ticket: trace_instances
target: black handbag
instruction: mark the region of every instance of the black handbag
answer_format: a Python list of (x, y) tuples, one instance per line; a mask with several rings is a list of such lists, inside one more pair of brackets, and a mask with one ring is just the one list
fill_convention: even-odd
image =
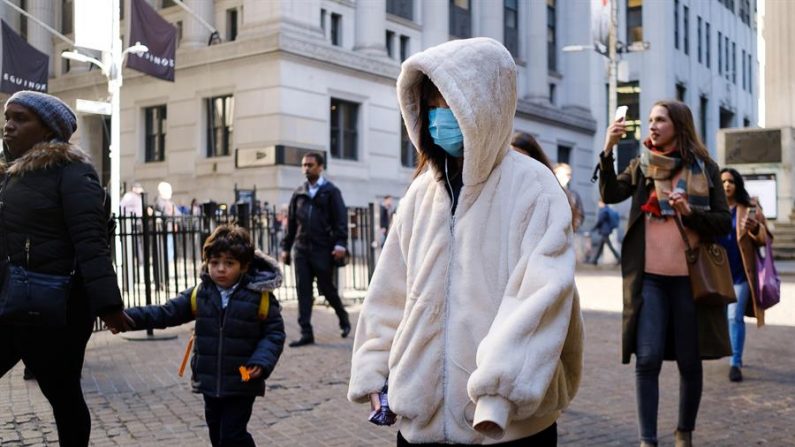
[[(12, 263), (9, 250), (4, 215), (4, 200), (0, 200), (0, 216), (2, 216), (2, 230), (6, 258), (2, 262), (0, 283), (0, 324), (5, 324), (17, 326), (35, 326), (62, 327), (67, 325), (67, 307), (74, 270), (68, 275), (59, 275), (34, 272)], [(2, 194), (4, 199), (8, 175), (3, 183)], [(26, 244), (26, 259), (29, 259), (29, 244)]]

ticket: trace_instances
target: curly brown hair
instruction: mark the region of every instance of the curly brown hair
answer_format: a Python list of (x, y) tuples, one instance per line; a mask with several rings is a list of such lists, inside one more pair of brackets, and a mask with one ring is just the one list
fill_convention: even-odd
[(223, 224), (218, 226), (206, 240), (202, 249), (202, 258), (205, 269), (210, 258), (225, 254), (239, 261), (241, 265), (246, 266), (250, 264), (254, 257), (254, 247), (249, 233), (245, 228), (232, 224)]

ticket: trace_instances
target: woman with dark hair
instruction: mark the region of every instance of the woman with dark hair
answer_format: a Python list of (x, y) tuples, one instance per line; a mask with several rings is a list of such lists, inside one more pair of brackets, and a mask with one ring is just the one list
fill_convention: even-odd
[(526, 132), (516, 131), (512, 136), (511, 145), (514, 149), (525, 155), (527, 155), (543, 164), (551, 170), (553, 170), (553, 166), (549, 159), (534, 137)]
[(397, 445), (449, 445), (552, 446), (557, 444), (557, 418), (575, 395), (581, 375), (583, 334), (581, 317), (574, 282), (575, 258), (571, 243), (571, 217), (566, 197), (550, 170), (510, 149), (510, 138), (516, 106), (516, 70), (513, 57), (499, 42), (486, 38), (451, 41), (418, 53), (404, 62), (398, 82), (398, 98), (408, 133), (418, 152), (418, 168), (393, 221), (360, 313), (353, 350), (349, 399), (381, 408), (378, 394), (388, 381), (388, 405), (401, 419)]
[(632, 353), (636, 356), (636, 395), (641, 446), (657, 446), (657, 421), (660, 372), (663, 360), (676, 360), (680, 375), (679, 412), (675, 440), (677, 447), (690, 446), (702, 392), (702, 360), (723, 357), (731, 354), (725, 307), (696, 305), (693, 299), (685, 254), (685, 243), (675, 219), (680, 219), (691, 245), (695, 245), (701, 240), (714, 240), (731, 231), (731, 217), (724, 192), (719, 188), (720, 178), (719, 169), (698, 137), (689, 108), (679, 101), (658, 101), (651, 107), (648, 134), (641, 155), (632, 161), (623, 173), (616, 175), (612, 150), (626, 130), (624, 119), (616, 120), (607, 130), (604, 150), (600, 155), (600, 192), (604, 203), (617, 203), (631, 197), (632, 203), (621, 258), (624, 297), (622, 343), (623, 363), (629, 363)]
[(734, 168), (724, 168), (721, 172), (721, 180), (732, 214), (732, 231), (719, 240), (727, 251), (730, 264), (737, 302), (728, 305), (729, 332), (732, 349), (729, 378), (733, 383), (742, 381), (743, 352), (745, 336), (744, 316), (756, 317), (758, 327), (764, 326), (764, 310), (758, 304), (756, 295), (757, 287), (756, 256), (757, 247), (765, 245), (768, 237), (772, 237), (767, 228), (765, 217), (756, 200), (752, 200), (745, 188), (743, 177)]
[(2, 177), (0, 195), (0, 258), (31, 272), (50, 275), (72, 276), (65, 311), (66, 323), (47, 320), (34, 323), (21, 321), (0, 321), (0, 378), (21, 360), (37, 380), (42, 392), (52, 405), (60, 446), (88, 446), (91, 426), (90, 415), (82, 391), (80, 379), (86, 348), (97, 314), (115, 331), (129, 328), (122, 311), (123, 304), (110, 254), (105, 206), (106, 195), (87, 154), (68, 141), (77, 128), (75, 114), (62, 100), (50, 95), (29, 91), (20, 91), (11, 96), (5, 104), (3, 136), (5, 148), (0, 166)]

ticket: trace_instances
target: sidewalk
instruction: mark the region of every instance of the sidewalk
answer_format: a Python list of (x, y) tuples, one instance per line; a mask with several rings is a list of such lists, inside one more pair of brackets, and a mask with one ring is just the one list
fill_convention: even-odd
[[(130, 342), (105, 332), (94, 335), (89, 345), (83, 377), (84, 388), (93, 419), (92, 446), (208, 446), (201, 396), (189, 392), (189, 379), (177, 377), (176, 372), (189, 331), (189, 326), (167, 330), (180, 336), (171, 341)], [(375, 446), (394, 445), (396, 428), (380, 428), (366, 422), (369, 407), (348, 403), (346, 397), (352, 339), (340, 339), (335, 316), (329, 308), (317, 306), (313, 315), (318, 345), (302, 348), (286, 348), (280, 364), (269, 381), (266, 398), (257, 400), (250, 428), (258, 445), (273, 447)], [(704, 392), (694, 441), (700, 446), (795, 446), (795, 426), (789, 422), (795, 420), (795, 331), (795, 318), (788, 325), (776, 323), (759, 330), (748, 324), (745, 381), (738, 384), (727, 381), (727, 360), (704, 362)], [(613, 446), (638, 445), (634, 397), (634, 366), (620, 364), (620, 293), (620, 278), (616, 269), (578, 271), (577, 281), (583, 303), (586, 326), (585, 371), (580, 390), (569, 410), (559, 419), (559, 444), (563, 446)], [(20, 364), (0, 381), (0, 445), (5, 446), (55, 445), (57, 437), (50, 409), (34, 382), (23, 382)], [(673, 363), (666, 362), (662, 373), (659, 427), (661, 446), (673, 445), (679, 376)], [(284, 310), (289, 340), (299, 337), (294, 303), (288, 303)], [(787, 280), (785, 297), (794, 296), (795, 280)], [(778, 319), (785, 320), (793, 304), (782, 305)], [(348, 307), (354, 320), (358, 315), (359, 305)], [(771, 317), (777, 315), (778, 306), (770, 310)]]

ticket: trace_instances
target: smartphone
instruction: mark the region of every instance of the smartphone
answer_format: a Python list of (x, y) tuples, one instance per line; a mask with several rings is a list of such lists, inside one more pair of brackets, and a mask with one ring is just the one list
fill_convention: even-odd
[(751, 206), (753, 207), (750, 207), (748, 213), (748, 217), (754, 219), (756, 218), (756, 213), (757, 209), (755, 206)]
[(614, 118), (614, 121), (623, 120), (625, 120), (628, 109), (628, 106), (619, 106), (616, 110)]

